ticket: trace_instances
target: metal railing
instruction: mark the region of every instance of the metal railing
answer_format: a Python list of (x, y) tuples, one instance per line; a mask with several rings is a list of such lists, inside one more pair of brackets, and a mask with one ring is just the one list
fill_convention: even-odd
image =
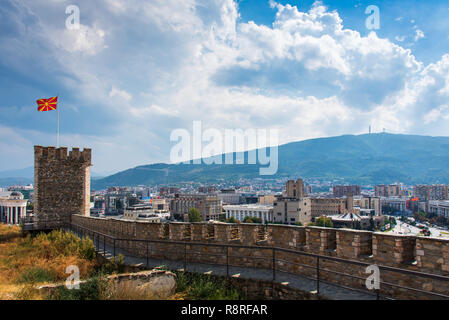
[(19, 220), (19, 224), (22, 225), (22, 231), (39, 231), (57, 229), (63, 228), (71, 224), (69, 219), (44, 219), (41, 217), (32, 216), (28, 216)]
[[(230, 265), (230, 258), (255, 259), (271, 260), (272, 281), (276, 281), (276, 273), (280, 272), (295, 275), (316, 281), (316, 294), (320, 294), (320, 285), (321, 283), (355, 291), (374, 296), (377, 299), (392, 299), (394, 298), (380, 294), (380, 289), (371, 291), (324, 280), (322, 279), (323, 273), (333, 274), (358, 280), (359, 281), (366, 281), (366, 278), (334, 270), (326, 269), (320, 266), (320, 262), (331, 261), (338, 263), (366, 268), (372, 264), (364, 262), (336, 257), (322, 255), (313, 253), (278, 247), (231, 244), (208, 243), (184, 241), (161, 240), (119, 238), (112, 236), (84, 227), (72, 223), (69, 228), (80, 236), (89, 236), (96, 245), (96, 250), (100, 251), (100, 243), (103, 242), (103, 255), (106, 255), (107, 239), (112, 243), (113, 258), (117, 257), (117, 244), (121, 241), (146, 244), (146, 266), (149, 267), (149, 260), (150, 258), (149, 247), (151, 243), (159, 243), (184, 246), (183, 263), (186, 272), (189, 260), (188, 257), (194, 254), (225, 257), (225, 264), (201, 262), (196, 263), (220, 265), (226, 266), (226, 276), (230, 277), (229, 270), (230, 267), (238, 267), (243, 268), (246, 266), (238, 265)], [(447, 283), (449, 291), (449, 277), (428, 273), (416, 271), (381, 265), (377, 265), (379, 270), (433, 280), (443, 281)], [(407, 291), (415, 292), (443, 299), (449, 299), (449, 295), (421, 289), (409, 287), (384, 281), (380, 281), (380, 285)], [(260, 256), (231, 255), (228, 249), (249, 249), (271, 251), (272, 253), (271, 258)], [(313, 278), (297, 273), (295, 273), (277, 268), (280, 263), (295, 265), (299, 267), (315, 270), (315, 277)], [(278, 258), (276, 253), (287, 253), (292, 255), (312, 258), (316, 263), (313, 265), (303, 264)], [(192, 248), (202, 246), (219, 248), (223, 249), (221, 254), (200, 252), (191, 250)]]

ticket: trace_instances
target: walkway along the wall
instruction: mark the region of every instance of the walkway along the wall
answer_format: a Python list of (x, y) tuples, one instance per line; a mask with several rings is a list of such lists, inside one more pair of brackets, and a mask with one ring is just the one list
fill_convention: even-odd
[[(147, 243), (143, 241), (116, 241), (116, 247), (131, 252), (137, 256), (171, 260), (183, 260), (188, 249), (190, 262), (206, 263), (256, 268), (273, 269), (273, 251), (277, 270), (314, 278), (317, 276), (316, 267), (319, 262), (319, 276), (321, 280), (358, 289), (366, 289), (365, 280), (370, 275), (366, 273), (366, 264), (390, 267), (389, 271), (380, 267), (381, 295), (404, 299), (422, 299), (439, 298), (423, 292), (428, 291), (449, 296), (449, 279), (434, 278), (430, 275), (449, 276), (449, 240), (409, 236), (393, 235), (356, 230), (278, 225), (206, 223), (152, 223), (100, 218), (72, 215), (72, 226), (78, 226), (96, 231), (118, 239), (139, 240), (166, 240), (187, 242), (192, 245), (168, 243)], [(319, 254), (323, 256), (347, 259), (360, 264), (322, 259), (305, 255), (308, 253)], [(235, 248), (222, 246), (194, 245), (194, 243), (217, 244), (235, 244), (259, 247), (257, 248)], [(429, 278), (414, 274), (399, 272), (403, 270), (414, 271), (429, 274)], [(294, 252), (274, 251), (272, 247), (289, 249)], [(109, 245), (114, 241), (110, 238), (105, 238)], [(407, 290), (399, 287), (413, 288), (415, 290)], [(396, 272), (394, 268), (401, 268)], [(393, 284), (400, 287), (388, 285)]]

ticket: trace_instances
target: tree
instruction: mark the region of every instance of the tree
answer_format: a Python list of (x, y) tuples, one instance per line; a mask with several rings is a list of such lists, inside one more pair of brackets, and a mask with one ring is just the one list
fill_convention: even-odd
[(314, 225), (317, 226), (333, 228), (333, 224), (331, 219), (327, 217), (323, 216), (316, 218)]
[(298, 221), (299, 222), (295, 222), (295, 225), (298, 226), (302, 226), (303, 224), (302, 223)]
[(445, 217), (441, 215), (435, 218), (435, 220), (436, 224), (444, 226), (447, 226), (448, 224), (448, 219)]
[(370, 231), (374, 231), (375, 229), (375, 223), (373, 217), (370, 217), (369, 224), (369, 229)]
[(226, 222), (231, 223), (237, 223), (237, 221), (234, 216), (229, 217), (231, 218), (226, 219)]
[(426, 216), (424, 212), (420, 211), (415, 213), (414, 212), (414, 217), (418, 222), (422, 222), (426, 220)]
[(253, 217), (252, 219), (253, 223), (262, 223), (262, 219), (257, 217)]
[(200, 213), (198, 209), (196, 208), (191, 208), (189, 211), (188, 215), (189, 219), (189, 222), (202, 222), (202, 218)]
[(252, 218), (248, 216), (245, 216), (243, 220), (243, 223), (253, 223)]

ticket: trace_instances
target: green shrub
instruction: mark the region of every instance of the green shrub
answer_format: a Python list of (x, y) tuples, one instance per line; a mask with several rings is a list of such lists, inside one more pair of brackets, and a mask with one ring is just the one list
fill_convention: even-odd
[(198, 209), (196, 208), (191, 208), (188, 214), (189, 222), (202, 222), (202, 217)]
[(331, 219), (327, 217), (323, 216), (316, 218), (314, 223), (310, 225), (316, 226), (325, 227), (333, 228), (333, 223)]
[(103, 275), (105, 275), (117, 273), (121, 273), (125, 272), (126, 269), (125, 258), (123, 254), (119, 254), (118, 256), (101, 265), (100, 267), (95, 270), (94, 274)]
[(17, 281), (19, 283), (30, 283), (35, 284), (33, 283), (53, 282), (55, 281), (55, 277), (53, 273), (50, 271), (46, 269), (39, 267), (33, 267), (26, 270), (22, 273)]
[(92, 260), (96, 257), (94, 242), (89, 238), (80, 238), (72, 232), (68, 232), (60, 230), (55, 230), (47, 234), (43, 233), (38, 234), (32, 244), (42, 250), (42, 254), (52, 258), (60, 255), (65, 256), (70, 256), (74, 255), (87, 260)]
[(58, 287), (49, 297), (50, 299), (55, 300), (99, 300), (105, 295), (108, 288), (108, 282), (100, 274), (98, 276), (91, 278), (84, 283), (80, 284), (80, 289), (69, 289), (64, 286)]
[(243, 221), (245, 223), (262, 223), (262, 222), (261, 218), (255, 217), (246, 216)]
[(114, 257), (114, 262), (116, 269), (118, 273), (123, 273), (125, 269), (126, 265), (125, 263), (125, 259), (124, 255), (120, 253), (115, 259)]
[(232, 216), (230, 218), (226, 219), (226, 222), (229, 223), (238, 223), (238, 220), (234, 219), (236, 218)]
[(179, 293), (186, 293), (186, 299), (193, 300), (235, 300), (242, 299), (242, 296), (238, 290), (230, 288), (226, 280), (208, 275), (180, 272), (176, 272), (177, 278), (177, 286), (176, 291)]

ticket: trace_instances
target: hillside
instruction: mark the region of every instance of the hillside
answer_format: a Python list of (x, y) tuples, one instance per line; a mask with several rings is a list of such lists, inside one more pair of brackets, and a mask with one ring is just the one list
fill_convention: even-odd
[(190, 181), (212, 182), (223, 180), (231, 181), (241, 178), (269, 178), (288, 177), (319, 178), (329, 180), (344, 178), (346, 182), (364, 184), (387, 183), (398, 181), (411, 184), (420, 183), (449, 183), (449, 137), (436, 137), (379, 133), (380, 134), (351, 135), (307, 140), (285, 144), (279, 147), (279, 167), (276, 176), (259, 176), (259, 165), (154, 164), (141, 166), (123, 171), (105, 178), (92, 181), (92, 187), (97, 189), (112, 186), (163, 184)]

